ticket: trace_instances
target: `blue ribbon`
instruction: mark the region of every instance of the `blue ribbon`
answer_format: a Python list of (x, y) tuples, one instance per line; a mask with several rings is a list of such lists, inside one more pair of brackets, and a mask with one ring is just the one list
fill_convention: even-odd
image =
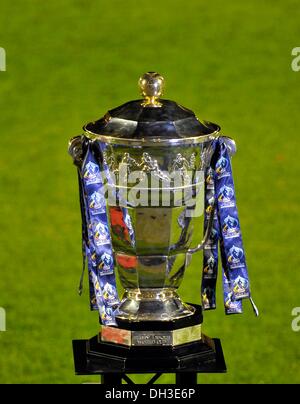
[[(94, 154), (92, 148), (97, 146), (91, 142), (89, 142), (80, 174), (80, 178), (81, 200), (84, 219), (83, 232), (83, 238), (84, 260), (87, 259), (90, 284), (91, 310), (99, 310), (100, 320), (103, 325), (116, 325), (114, 312), (119, 303), (115, 275), (113, 254), (108, 222), (105, 197), (104, 193), (105, 191), (101, 168), (109, 182), (108, 169), (103, 162), (101, 167)], [(101, 146), (103, 152), (105, 148), (104, 143)]]
[(211, 165), (206, 171), (205, 176), (205, 228), (207, 227), (209, 216), (214, 210), (214, 217), (212, 229), (208, 242), (204, 249), (203, 269), (201, 293), (202, 297), (202, 305), (204, 310), (216, 309), (216, 284), (218, 272), (218, 265), (219, 257), (218, 248), (220, 245), (220, 251), (222, 267), (223, 292), (225, 311), (226, 314), (233, 314), (242, 313), (242, 299), (246, 298), (250, 298), (254, 311), (258, 315), (257, 309), (251, 297), (249, 279), (238, 214), (235, 195), (230, 156), (226, 144), (221, 137), (214, 141), (213, 146), (214, 150)]

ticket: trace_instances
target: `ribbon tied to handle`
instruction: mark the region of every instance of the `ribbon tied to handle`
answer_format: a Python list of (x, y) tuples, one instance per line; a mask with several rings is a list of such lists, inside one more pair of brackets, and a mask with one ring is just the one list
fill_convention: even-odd
[(223, 292), (225, 311), (226, 314), (235, 314), (242, 313), (242, 299), (249, 298), (251, 302), (255, 314), (258, 315), (258, 311), (251, 297), (249, 279), (236, 202), (234, 185), (229, 150), (223, 138), (219, 137), (213, 143), (213, 153), (210, 167), (205, 172), (205, 222), (204, 227), (207, 228), (211, 212), (214, 215), (212, 227), (209, 238), (204, 248), (204, 252), (201, 293), (202, 299), (202, 306), (204, 310), (216, 309), (216, 284), (218, 272), (219, 248), (220, 252), (222, 268)]

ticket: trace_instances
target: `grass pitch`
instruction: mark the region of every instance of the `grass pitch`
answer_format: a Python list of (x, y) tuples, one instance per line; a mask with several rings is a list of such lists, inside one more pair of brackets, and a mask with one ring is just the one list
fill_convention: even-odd
[[(253, 0), (249, 2), (213, 0), (209, 2), (193, 0), (113, 1), (53, 0), (49, 2), (0, 0), (0, 46), (6, 50), (7, 61), (6, 72), (0, 72), (0, 126), (1, 130), (0, 189), (0, 256), (1, 262), (0, 285), (0, 304), (7, 312), (7, 332), (0, 334), (0, 383), (79, 383), (99, 379), (74, 376), (71, 345), (71, 339), (92, 337), (98, 330), (97, 315), (89, 312), (87, 292), (81, 299), (75, 294), (81, 269), (80, 219), (76, 172), (67, 153), (67, 139), (81, 133), (81, 125), (101, 116), (109, 109), (138, 96), (137, 80), (144, 71), (156, 70), (166, 77), (165, 97), (175, 100), (195, 111), (199, 117), (219, 123), (224, 133), (237, 139), (238, 151), (233, 161), (239, 212), (254, 298), (260, 310), (260, 318), (255, 318), (248, 303), (242, 316), (225, 317), (220, 288), (217, 311), (206, 313), (203, 327), (206, 334), (221, 338), (229, 372), (223, 375), (201, 375), (198, 382), (219, 383), (300, 383), (299, 346), (300, 334), (291, 330), (292, 309), (300, 305), (299, 282), (299, 128), (300, 74), (291, 69), (292, 49), (300, 45), (299, 4), (298, 0)], [(181, 295), (188, 301), (200, 302), (201, 254), (194, 258), (181, 289)], [(164, 376), (162, 381), (171, 382), (170, 376)]]

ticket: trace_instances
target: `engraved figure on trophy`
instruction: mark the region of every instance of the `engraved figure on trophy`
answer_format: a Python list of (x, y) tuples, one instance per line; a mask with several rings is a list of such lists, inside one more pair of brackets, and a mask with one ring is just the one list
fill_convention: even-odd
[(168, 175), (161, 170), (158, 164), (157, 160), (152, 158), (149, 153), (145, 152), (144, 152), (141, 159), (141, 164), (140, 162), (139, 166), (142, 170), (142, 173), (144, 173), (144, 175), (152, 175), (165, 182), (169, 183), (170, 179)]
[(195, 165), (195, 155), (194, 153), (192, 154), (190, 162), (180, 153), (178, 153), (173, 163), (172, 168), (172, 175), (175, 179), (175, 184), (178, 174), (181, 179), (182, 179), (183, 183), (182, 185), (190, 185), (192, 182), (192, 176), (193, 172), (190, 170), (193, 170)]
[(117, 173), (117, 165), (115, 161), (115, 159), (112, 152), (104, 151), (103, 154), (103, 161), (109, 168), (112, 173)]

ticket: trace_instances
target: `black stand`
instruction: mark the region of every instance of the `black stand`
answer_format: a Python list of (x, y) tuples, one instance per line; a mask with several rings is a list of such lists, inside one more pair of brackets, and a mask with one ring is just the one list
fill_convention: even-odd
[[(75, 367), (75, 371), (77, 375), (101, 375), (101, 383), (109, 385), (121, 385), (123, 380), (128, 384), (134, 384), (127, 374), (155, 374), (147, 384), (154, 384), (157, 379), (164, 373), (176, 374), (176, 384), (181, 385), (193, 385), (197, 384), (197, 373), (222, 373), (226, 372), (226, 367), (221, 344), (219, 339), (213, 339), (203, 336), (201, 340), (176, 346), (127, 346), (114, 343), (104, 342), (97, 336), (89, 340), (73, 340), (73, 348)], [(186, 320), (190, 325), (200, 320), (201, 309), (198, 305), (194, 318), (190, 318)], [(161, 325), (156, 324), (154, 330), (159, 326), (166, 328), (166, 322)], [(142, 327), (141, 322), (137, 325), (130, 324), (133, 327)], [(169, 326), (174, 328), (174, 324)]]
[(90, 340), (73, 340), (73, 349), (75, 365), (75, 371), (77, 375), (101, 375), (101, 382), (104, 384), (116, 385), (121, 384), (123, 380), (129, 384), (134, 384), (126, 374), (137, 374), (156, 373), (147, 384), (154, 384), (157, 379), (164, 373), (174, 373), (176, 376), (176, 384), (180, 385), (189, 384), (197, 384), (197, 373), (222, 373), (226, 372), (226, 367), (220, 341), (219, 339), (213, 339), (214, 347), (211, 347), (200, 341), (184, 345), (179, 348), (159, 347), (133, 347), (129, 348), (107, 343), (98, 342), (98, 337), (95, 337)]

